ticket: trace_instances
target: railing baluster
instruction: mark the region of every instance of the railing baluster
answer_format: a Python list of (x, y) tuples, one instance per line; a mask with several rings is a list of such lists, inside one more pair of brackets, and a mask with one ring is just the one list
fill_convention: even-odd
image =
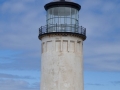
[(86, 27), (85, 29), (84, 33), (85, 31), (84, 35), (86, 36)]
[(39, 30), (39, 34), (41, 34), (40, 31), (40, 27)]
[(56, 24), (56, 33), (57, 31), (57, 22)]

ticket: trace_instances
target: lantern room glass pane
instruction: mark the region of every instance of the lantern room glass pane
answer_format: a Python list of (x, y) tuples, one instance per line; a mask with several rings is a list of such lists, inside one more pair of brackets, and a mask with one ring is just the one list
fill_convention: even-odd
[(65, 31), (66, 32), (67, 31), (74, 32), (78, 31), (76, 30), (76, 26), (79, 26), (79, 14), (77, 9), (70, 7), (55, 7), (48, 9), (47, 12), (48, 15), (46, 15), (47, 17), (47, 21), (46, 19), (47, 23), (48, 28), (49, 26), (48, 30), (49, 32), (58, 31), (62, 32)]

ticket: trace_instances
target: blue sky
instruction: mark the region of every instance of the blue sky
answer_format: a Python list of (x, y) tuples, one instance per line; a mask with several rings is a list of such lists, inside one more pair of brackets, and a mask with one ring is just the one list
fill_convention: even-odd
[[(41, 43), (39, 39), (38, 41), (38, 29), (40, 26), (44, 26), (46, 22), (46, 13), (44, 9), (44, 5), (53, 0), (0, 0), (0, 90), (39, 90), (40, 85), (40, 61)], [(78, 3), (82, 6), (82, 7), (79, 14), (80, 18), (79, 19), (80, 25), (81, 25), (87, 28), (87, 38), (85, 42), (84, 40), (84, 90), (119, 90), (120, 88), (120, 1), (118, 0), (73, 0)]]

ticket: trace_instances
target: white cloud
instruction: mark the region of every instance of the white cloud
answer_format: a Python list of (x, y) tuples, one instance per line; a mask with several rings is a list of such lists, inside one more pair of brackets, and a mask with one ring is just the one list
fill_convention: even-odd
[[(9, 15), (10, 18), (7, 19), (5, 18), (5, 20), (3, 21), (2, 22), (0, 21), (1, 24), (1, 28), (0, 31), (2, 34), (0, 37), (1, 38), (1, 42), (0, 45), (1, 45), (1, 48), (4, 48), (5, 47), (5, 48), (20, 49), (20, 48), (23, 49), (24, 48), (24, 49), (26, 48), (26, 49), (29, 48), (29, 49), (36, 49), (37, 50), (37, 46), (39, 48), (40, 41), (38, 40), (38, 29), (41, 25), (45, 25), (45, 14), (43, 14), (43, 12), (44, 10), (41, 10), (41, 6), (39, 6), (39, 8), (35, 7), (33, 8), (33, 6), (26, 5), (26, 4), (21, 2), (21, 4), (24, 4), (24, 7), (27, 7), (26, 12), (22, 11), (22, 14), (19, 13), (19, 14), (12, 14), (12, 15), (11, 14)], [(9, 6), (11, 6), (12, 9), (17, 8), (17, 7), (13, 7), (18, 5), (14, 5), (13, 6), (11, 5), (12, 2), (9, 2), (10, 4)], [(13, 2), (14, 3), (16, 4), (16, 2)], [(4, 21), (5, 23), (3, 23)], [(5, 15), (6, 15), (6, 12)], [(5, 20), (6, 20), (6, 23)], [(11, 10), (10, 10), (12, 12)], [(7, 22), (7, 21), (9, 21)], [(18, 3), (18, 2), (17, 2)], [(20, 4), (20, 3), (19, 3)], [(3, 5), (4, 6), (4, 5)], [(9, 7), (8, 8), (9, 8)], [(40, 11), (39, 10), (40, 10)], [(32, 44), (31, 44), (32, 43)]]
[(2, 11), (13, 12), (21, 12), (25, 10), (25, 7), (23, 3), (17, 2), (18, 3), (10, 2), (5, 2), (2, 6)]

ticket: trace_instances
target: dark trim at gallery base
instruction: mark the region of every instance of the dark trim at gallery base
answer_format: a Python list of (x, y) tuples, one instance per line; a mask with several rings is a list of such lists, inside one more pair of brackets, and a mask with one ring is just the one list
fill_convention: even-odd
[(86, 38), (86, 36), (82, 34), (70, 32), (51, 32), (49, 33), (39, 34), (38, 38), (41, 40), (42, 38), (46, 36), (57, 35), (66, 36), (70, 35), (71, 36), (75, 36), (83, 39), (83, 42)]

